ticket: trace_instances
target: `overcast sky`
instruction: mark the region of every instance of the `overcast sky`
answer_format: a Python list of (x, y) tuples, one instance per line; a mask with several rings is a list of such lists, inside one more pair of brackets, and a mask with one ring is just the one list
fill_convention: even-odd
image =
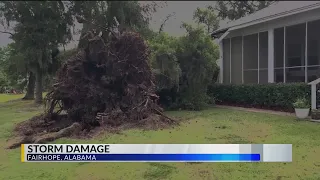
[[(208, 5), (213, 5), (216, 3), (213, 1), (167, 1), (167, 6), (160, 9), (155, 13), (153, 14), (151, 23), (150, 24), (151, 28), (155, 30), (158, 30), (161, 24), (168, 14), (175, 12), (175, 16), (170, 19), (166, 22), (166, 26), (164, 27), (164, 31), (170, 34), (170, 35), (177, 36), (183, 35), (185, 33), (180, 27), (182, 21), (189, 23), (193, 23), (193, 13), (196, 9), (198, 7), (203, 8), (207, 6)], [(8, 34), (4, 34), (0, 33), (0, 47), (5, 46), (9, 43), (11, 42), (11, 41)], [(68, 45), (67, 49), (75, 47), (79, 38), (79, 36), (74, 36), (75, 42), (74, 42), (69, 45)], [(78, 24), (75, 28), (79, 29), (82, 27)], [(0, 27), (0, 30), (3, 30), (3, 27)]]

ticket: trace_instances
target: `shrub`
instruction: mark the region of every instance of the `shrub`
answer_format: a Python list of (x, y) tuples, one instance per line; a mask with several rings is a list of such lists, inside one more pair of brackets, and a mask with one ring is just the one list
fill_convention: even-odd
[(245, 84), (241, 85), (227, 84), (218, 84), (210, 85), (208, 91), (209, 96), (215, 98), (217, 103), (257, 107), (271, 109), (277, 109), (287, 111), (293, 111), (293, 104), (296, 100), (297, 97), (305, 98), (310, 105), (310, 86), (304, 83), (285, 83), (287, 84), (279, 83), (273, 83), (271, 84)]
[(293, 103), (293, 107), (296, 108), (310, 108), (309, 102), (304, 98), (299, 98)]
[(218, 69), (215, 61), (219, 58), (219, 51), (217, 45), (213, 43), (211, 37), (207, 35), (201, 27), (194, 28), (190, 25), (184, 23), (181, 27), (184, 27), (187, 32), (186, 36), (181, 37), (179, 43), (177, 47), (176, 54), (178, 60), (180, 64), (181, 71), (179, 95), (178, 105), (184, 109), (196, 110), (200, 110), (206, 106), (209, 100), (207, 93), (208, 86), (212, 83), (215, 73)]
[(170, 90), (175, 87), (179, 87), (179, 78), (181, 74), (181, 70), (175, 54), (177, 43), (177, 38), (172, 37), (165, 33), (161, 33), (156, 35), (147, 42), (151, 50), (151, 64), (155, 77), (156, 83), (156, 87), (157, 91), (165, 91)]

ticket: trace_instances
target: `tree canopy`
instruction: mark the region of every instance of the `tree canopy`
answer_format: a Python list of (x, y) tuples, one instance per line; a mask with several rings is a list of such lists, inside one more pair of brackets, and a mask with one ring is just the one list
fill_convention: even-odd
[(36, 75), (36, 102), (42, 102), (42, 88), (43, 74), (45, 74), (52, 63), (52, 52), (57, 49), (58, 45), (65, 44), (71, 39), (71, 26), (73, 23), (70, 11), (69, 12), (62, 1), (43, 1), (39, 2), (31, 1), (2, 1), (0, 4), (0, 10), (2, 17), (4, 17), (8, 26), (13, 26), (13, 32), (11, 37), (15, 43), (15, 49), (23, 55), (26, 67)]
[(193, 18), (198, 24), (204, 24), (206, 28), (207, 33), (210, 33), (215, 30), (219, 27), (219, 18), (218, 20), (217, 16), (214, 11), (210, 10), (207, 6), (207, 8), (197, 8), (194, 13)]
[[(36, 76), (36, 102), (42, 102), (42, 82), (47, 73), (54, 73), (58, 66), (58, 59), (52, 55), (59, 54), (58, 47), (67, 44), (72, 38), (72, 27), (74, 24), (76, 16), (80, 16), (87, 20), (83, 24), (81, 39), (86, 32), (94, 29), (98, 34), (106, 28), (112, 28), (118, 25), (115, 19), (119, 22), (120, 28), (124, 29), (128, 28), (132, 30), (140, 32), (142, 35), (151, 37), (155, 34), (149, 28), (149, 22), (151, 13), (156, 11), (158, 4), (154, 2), (142, 5), (135, 1), (44, 1), (40, 2), (26, 1), (4, 1), (0, 3), (0, 16), (5, 19), (7, 26), (13, 27), (13, 31), (10, 38), (15, 42), (14, 48), (21, 56), (20, 61), (27, 73), (25, 74), (34, 74), (31, 76)], [(79, 47), (83, 46), (82, 38), (79, 43)], [(98, 24), (100, 27), (96, 27)], [(32, 89), (34, 86), (30, 86)]]
[[(90, 30), (95, 29), (97, 34), (104, 30), (106, 28), (113, 28), (118, 26), (117, 23), (119, 23), (119, 29), (121, 30), (128, 29), (136, 31), (142, 34), (143, 36), (148, 37), (152, 36), (153, 34), (149, 27), (150, 15), (157, 10), (158, 6), (159, 7), (157, 3), (154, 3), (142, 5), (137, 1), (69, 1), (68, 6), (71, 11), (73, 15), (77, 15), (82, 17), (87, 21), (83, 23), (83, 27), (81, 33), (82, 38), (86, 32)], [(79, 47), (83, 47), (83, 41), (80, 40)], [(98, 24), (101, 27), (97, 27)], [(115, 19), (118, 21), (116, 23)]]
[(189, 109), (193, 109), (197, 110), (203, 108), (208, 101), (207, 90), (208, 85), (211, 83), (214, 75), (214, 73), (217, 69), (216, 60), (218, 59), (219, 53), (217, 45), (215, 45), (210, 37), (207, 33), (205, 33), (204, 29), (200, 27), (195, 28), (183, 22), (182, 26), (187, 32), (186, 36), (181, 37), (177, 51), (177, 57), (179, 61), (181, 70), (182, 72), (180, 86), (181, 90), (181, 94), (180, 103), (184, 108)]
[(177, 38), (170, 36), (167, 34), (163, 32), (161, 32), (149, 41), (149, 46), (151, 50), (151, 64), (154, 72), (156, 76), (157, 87), (158, 91), (162, 90), (163, 89), (169, 89), (175, 86), (179, 87), (179, 79), (181, 71), (179, 65), (175, 52), (176, 52), (176, 47), (178, 42)]

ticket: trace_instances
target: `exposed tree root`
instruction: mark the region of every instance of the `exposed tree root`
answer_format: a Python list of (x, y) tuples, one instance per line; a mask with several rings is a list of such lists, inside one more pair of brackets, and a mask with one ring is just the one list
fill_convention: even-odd
[(23, 136), (18, 137), (9, 141), (8, 149), (13, 149), (18, 147), (22, 144), (33, 143), (40, 144), (49, 142), (63, 137), (67, 137), (75, 134), (79, 134), (82, 129), (82, 126), (78, 123), (74, 123), (70, 126), (62, 129), (57, 132), (45, 133), (41, 135), (37, 135)]
[(87, 34), (88, 42), (86, 49), (80, 49), (78, 53), (65, 62), (58, 72), (56, 78), (57, 82), (53, 85), (52, 90), (46, 95), (46, 110), (44, 114), (32, 118), (28, 121), (18, 125), (17, 129), (21, 135), (26, 137), (21, 139), (18, 143), (14, 143), (9, 147), (15, 147), (20, 143), (43, 143), (54, 140), (58, 138), (72, 135), (80, 132), (88, 132), (98, 126), (108, 128), (118, 127), (128, 124), (148, 129), (154, 129), (167, 127), (178, 124), (177, 121), (163, 114), (163, 110), (157, 103), (159, 98), (155, 93), (154, 77), (149, 64), (149, 50), (147, 45), (138, 33), (131, 32), (124, 32), (106, 40), (99, 36), (94, 36), (92, 32)]

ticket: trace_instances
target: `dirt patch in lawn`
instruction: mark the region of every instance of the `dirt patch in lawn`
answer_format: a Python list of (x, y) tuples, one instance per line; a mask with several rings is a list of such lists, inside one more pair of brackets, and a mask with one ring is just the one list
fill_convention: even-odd
[(53, 141), (62, 137), (67, 137), (81, 139), (87, 139), (96, 137), (102, 134), (108, 133), (113, 134), (120, 134), (122, 131), (130, 129), (157, 130), (161, 130), (170, 128), (174, 128), (183, 120), (178, 118), (175, 119), (177, 123), (174, 124), (164, 123), (160, 120), (161, 116), (153, 116), (154, 120), (147, 120), (143, 123), (126, 123), (119, 126), (107, 126), (107, 125), (95, 127), (96, 128), (88, 129), (84, 128), (81, 124), (68, 119), (67, 115), (60, 116), (56, 116), (60, 119), (55, 119), (51, 121), (44, 121), (43, 118), (36, 116), (26, 121), (17, 124), (14, 130), (14, 137), (8, 140), (7, 144), (7, 148), (12, 149), (19, 147), (21, 144), (34, 143), (44, 143), (48, 142)]

